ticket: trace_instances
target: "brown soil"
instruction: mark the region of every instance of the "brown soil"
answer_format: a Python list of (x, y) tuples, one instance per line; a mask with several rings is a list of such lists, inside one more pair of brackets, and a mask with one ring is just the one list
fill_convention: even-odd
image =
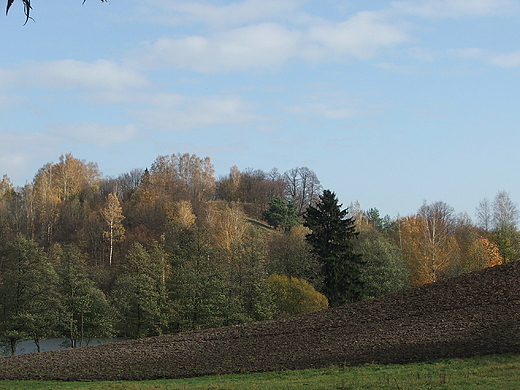
[(520, 262), (490, 268), (372, 300), (277, 321), (269, 321), (202, 331), (67, 350), (0, 358), (0, 379), (112, 380), (131, 380), (190, 377), (212, 374), (239, 373), (322, 367), (330, 365), (354, 365), (366, 363), (400, 363), (431, 360), (441, 358), (520, 352)]

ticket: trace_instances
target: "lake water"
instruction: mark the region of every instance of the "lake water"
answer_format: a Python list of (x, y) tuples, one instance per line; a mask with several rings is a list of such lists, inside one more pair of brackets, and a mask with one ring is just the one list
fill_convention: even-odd
[[(63, 339), (47, 339), (45, 340), (40, 340), (40, 345), (41, 351), (50, 351), (62, 349), (66, 349), (63, 344), (69, 340)], [(18, 355), (30, 353), (37, 352), (36, 346), (34, 341), (22, 341), (17, 344), (17, 350), (16, 355)], [(121, 341), (124, 339), (95, 339), (90, 342), (89, 345), (96, 345), (109, 343), (114, 342)], [(10, 355), (10, 348), (3, 348), (4, 355)]]

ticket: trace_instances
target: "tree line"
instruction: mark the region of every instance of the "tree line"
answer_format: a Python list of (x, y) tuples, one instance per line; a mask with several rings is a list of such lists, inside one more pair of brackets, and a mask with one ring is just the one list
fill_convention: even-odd
[(315, 173), (307, 167), (298, 167), (284, 172), (231, 168), (229, 174), (216, 178), (210, 158), (180, 153), (157, 157), (149, 168), (133, 170), (113, 178), (103, 176), (95, 163), (80, 160), (69, 154), (62, 155), (57, 163), (48, 163), (38, 170), (33, 180), (22, 187), (15, 187), (5, 174), (0, 184), (0, 341), (14, 354), (19, 340), (39, 340), (51, 337), (65, 337), (71, 347), (85, 345), (92, 339), (116, 336), (134, 338), (283, 317), (379, 296), (473, 270), (518, 259), (520, 251), (517, 227), (518, 211), (506, 192), (499, 192), (493, 201), (483, 200), (477, 208), (477, 224), (442, 202), (424, 203), (415, 215), (395, 218), (381, 217), (376, 208), (364, 211), (355, 203), (344, 209), (333, 191), (323, 189)]

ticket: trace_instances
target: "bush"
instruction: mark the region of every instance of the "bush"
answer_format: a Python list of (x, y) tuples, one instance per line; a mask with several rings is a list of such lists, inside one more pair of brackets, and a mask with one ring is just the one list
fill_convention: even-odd
[(315, 290), (313, 286), (304, 279), (273, 274), (267, 280), (269, 290), (271, 294), (278, 316), (282, 317), (317, 311), (328, 308), (328, 300), (324, 295)]

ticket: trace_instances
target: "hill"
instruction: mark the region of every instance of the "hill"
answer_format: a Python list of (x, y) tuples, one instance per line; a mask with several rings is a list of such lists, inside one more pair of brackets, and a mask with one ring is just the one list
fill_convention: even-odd
[(401, 363), (451, 357), (460, 357), (511, 352), (520, 352), (520, 262), (489, 268), (372, 300), (277, 321), (268, 321), (236, 326), (82, 348), (0, 358), (0, 379), (110, 380), (131, 380), (165, 378), (176, 378), (214, 374), (255, 372), (320, 367), (332, 364), (355, 365), (366, 363)]

